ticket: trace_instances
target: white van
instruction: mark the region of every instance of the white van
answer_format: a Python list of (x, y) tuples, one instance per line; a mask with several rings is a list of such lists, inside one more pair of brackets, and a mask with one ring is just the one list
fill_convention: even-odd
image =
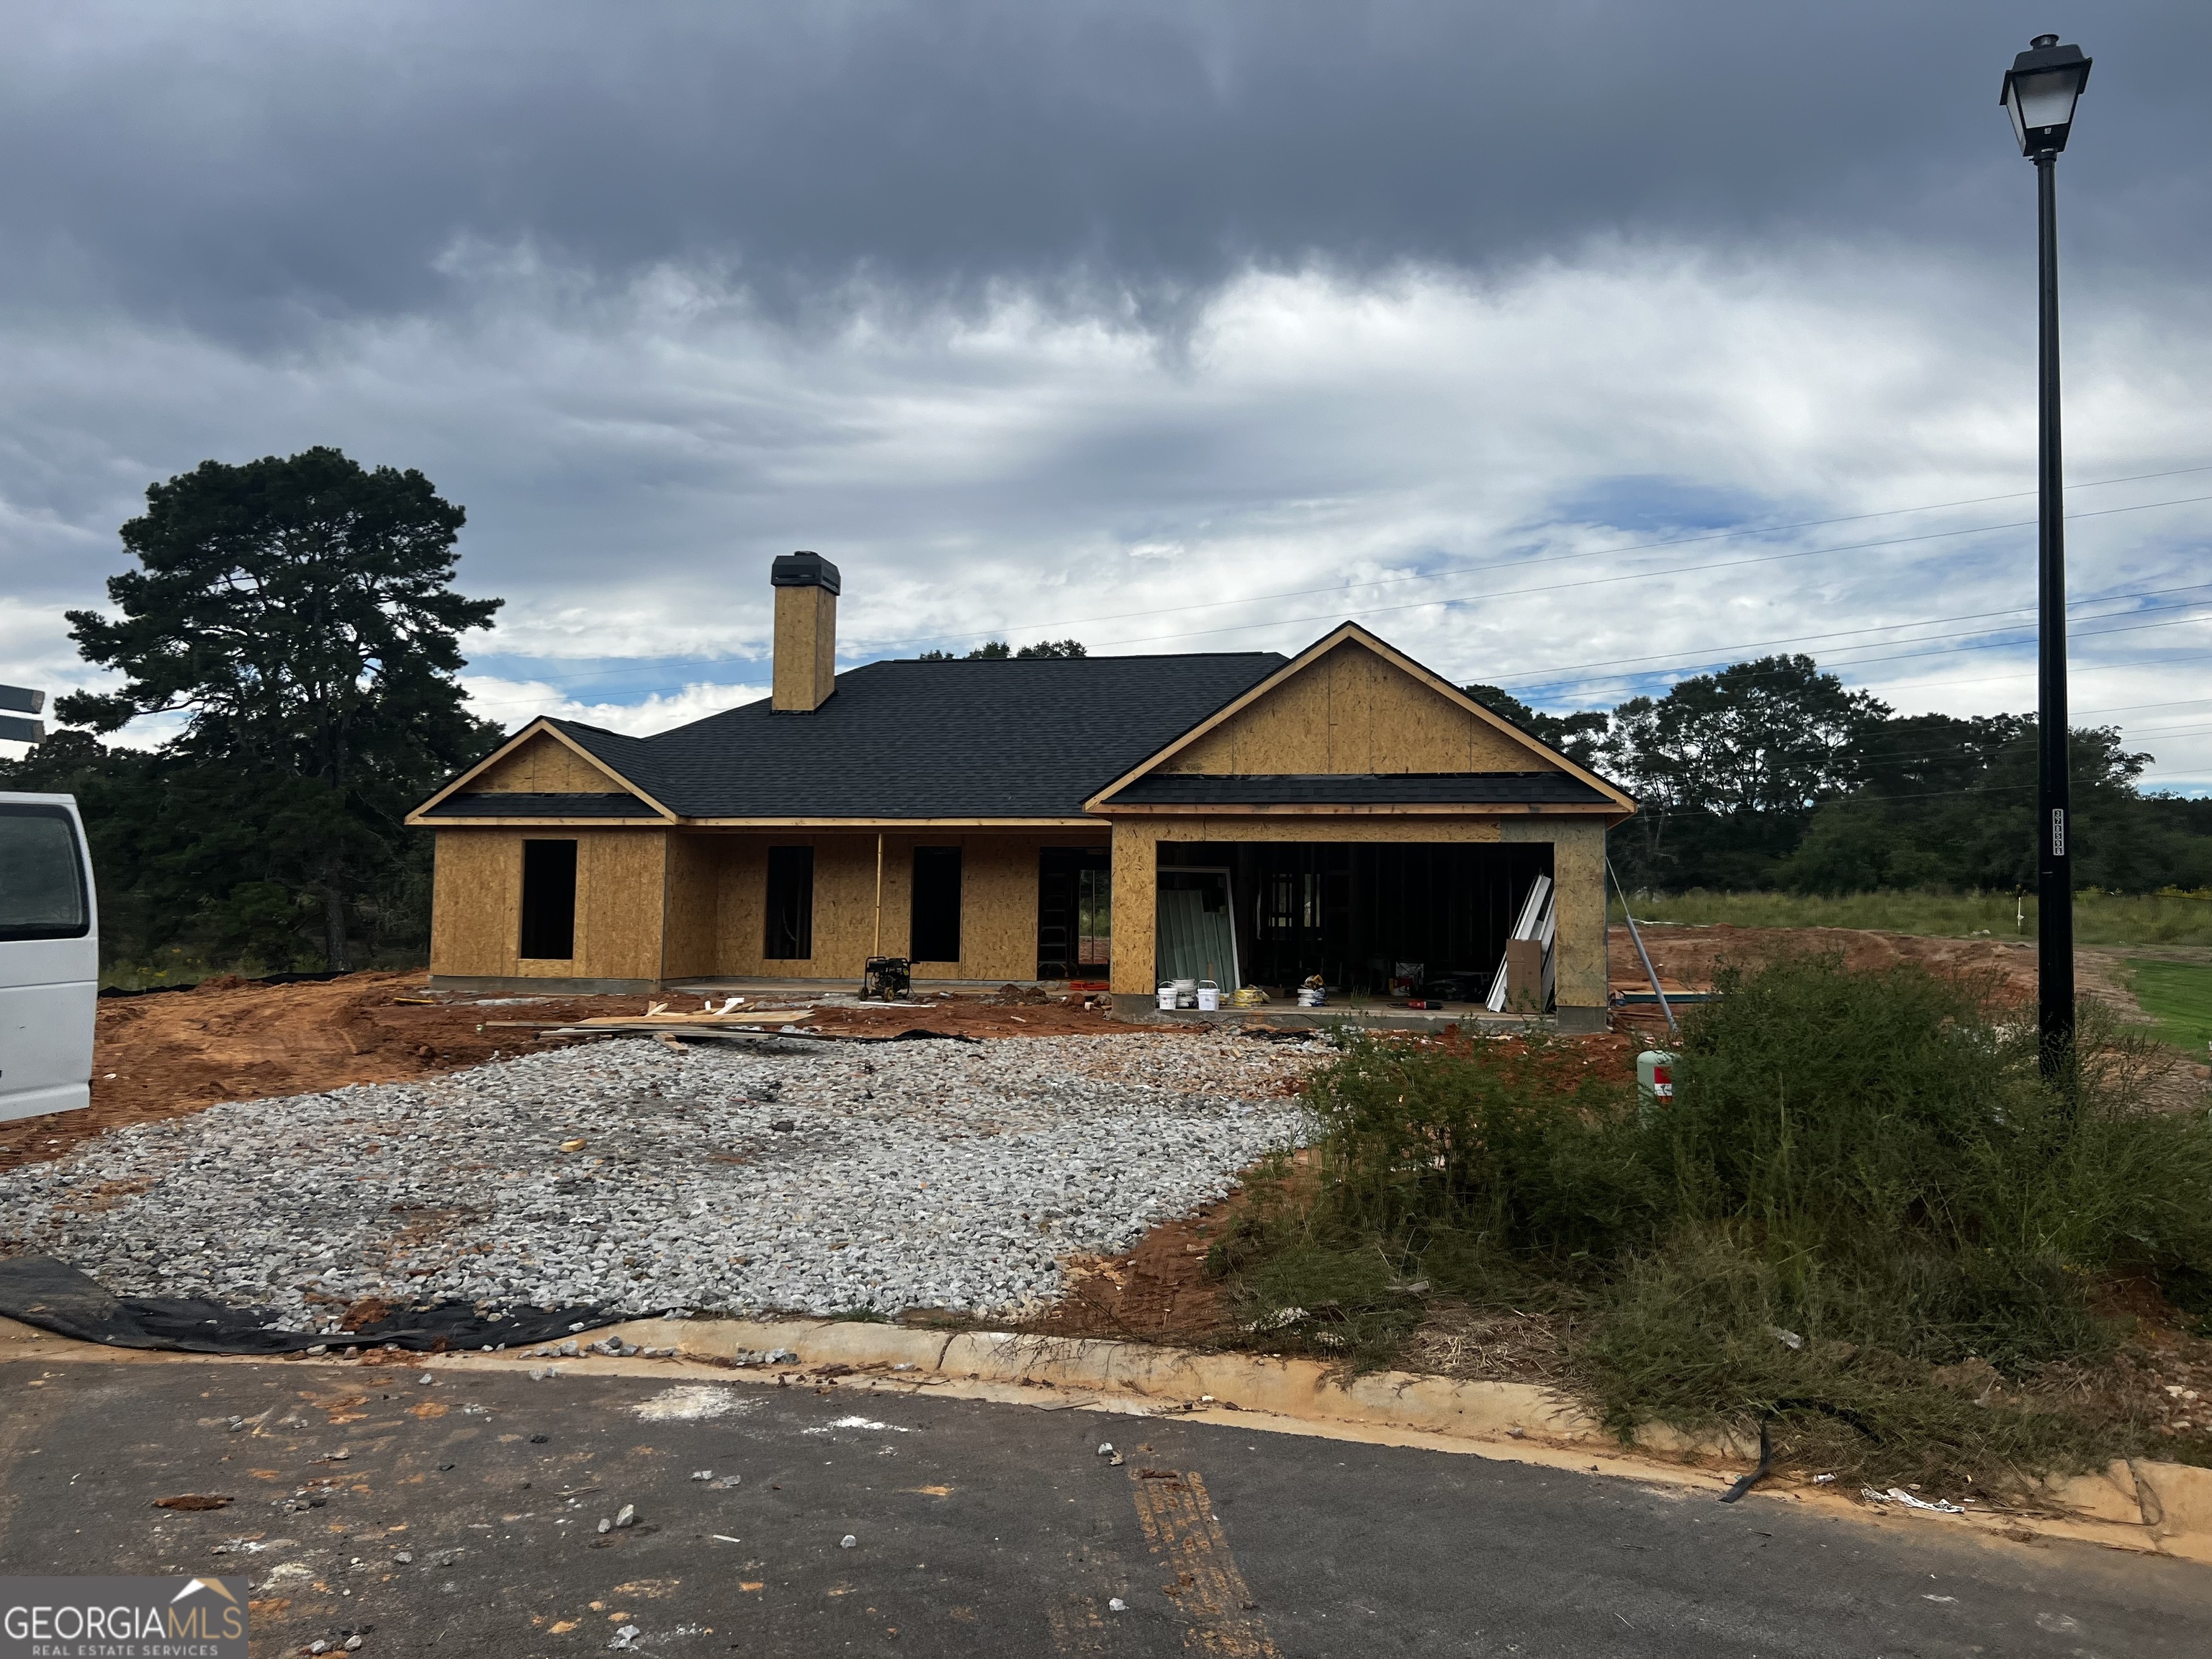
[(88, 1107), (99, 973), (96, 902), (91, 869), (75, 799), (67, 794), (0, 793), (0, 1121)]

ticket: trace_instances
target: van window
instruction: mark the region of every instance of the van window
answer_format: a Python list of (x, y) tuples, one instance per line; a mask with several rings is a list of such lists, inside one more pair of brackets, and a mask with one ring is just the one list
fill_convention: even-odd
[(520, 955), (526, 960), (568, 960), (573, 958), (576, 901), (577, 841), (565, 840), (525, 840)]
[(77, 836), (67, 811), (58, 806), (0, 803), (0, 941), (79, 938), (89, 932), (89, 906)]

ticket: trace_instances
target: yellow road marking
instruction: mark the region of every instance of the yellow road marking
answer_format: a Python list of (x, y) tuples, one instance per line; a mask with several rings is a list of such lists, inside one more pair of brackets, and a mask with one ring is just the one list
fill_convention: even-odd
[(1133, 1465), (1130, 1471), (1138, 1516), (1154, 1554), (1175, 1576), (1163, 1589), (1178, 1605), (1188, 1624), (1185, 1646), (1190, 1651), (1235, 1659), (1281, 1659), (1255, 1607), (1252, 1594), (1236, 1564), (1201, 1477), (1195, 1470), (1176, 1474), (1146, 1470)]

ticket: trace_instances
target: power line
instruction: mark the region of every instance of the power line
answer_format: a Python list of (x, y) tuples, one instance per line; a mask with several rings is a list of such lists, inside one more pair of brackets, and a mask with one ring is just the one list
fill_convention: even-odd
[[(1279, 591), (1271, 593), (1052, 622), (1003, 624), (981, 633), (940, 635), (877, 641), (880, 645), (926, 644), (1069, 627), (1304, 597), (1411, 581), (1432, 580), (1528, 564), (1528, 558), (1454, 567), (1308, 589)], [(2033, 496), (2037, 491), (2026, 490), (1946, 502), (1794, 523), (1710, 532), (1647, 544), (1537, 556), (1549, 562), (1613, 556), (1710, 542), (1771, 535), (1916, 513), (1950, 510), (1963, 507)], [(2179, 469), (2065, 486), (2071, 490), (2212, 471), (2212, 463)]]
[[(1931, 618), (1917, 623), (1903, 623), (1871, 628), (1713, 647), (1718, 653), (1731, 653), (1757, 649), (1766, 647), (1845, 637), (1856, 634), (1931, 626), (1942, 622), (1972, 620), (1985, 617), (2008, 615), (2030, 607), (2015, 607), (2009, 611), (1969, 614), (1962, 617)], [(1614, 662), (1629, 663), (1659, 659), (1655, 657), (1609, 659), (1555, 671), (1563, 678), (1553, 679), (1524, 675), (1506, 675), (1495, 683), (1501, 686), (1519, 685), (1543, 688), (1583, 683), (1565, 678), (1588, 669), (1607, 666)], [(1869, 642), (1873, 645), (1905, 643), (1916, 644), (1946, 640), (1969, 640), (1988, 632), (2013, 632), (2028, 624), (2022, 623), (1998, 630), (1967, 630), (1948, 635), (1930, 635), (1921, 640)], [(1823, 668), (1846, 668), (1869, 662), (1904, 659), (1904, 657), (1828, 659), (1822, 664)], [(2135, 611), (2114, 612), (2111, 617), (2087, 618), (2094, 622), (2173, 609), (2193, 608), (2188, 604), (2168, 606), (2148, 606)], [(2096, 637), (2099, 634), (2136, 631), (2129, 629), (2069, 630), (2069, 639)], [(2195, 584), (2148, 592), (2140, 597), (2191, 591), (2212, 584)], [(1686, 665), (1686, 669), (1708, 669), (1715, 663), (1729, 665), (1717, 657)], [(2136, 595), (2117, 595), (2098, 599), (2079, 601), (2082, 605), (2111, 603)], [(2191, 618), (2176, 618), (2172, 622), (2144, 625), (2150, 628), (2177, 625)], [(1599, 681), (1634, 678), (1627, 674), (1595, 677)], [(1905, 653), (1905, 655), (1944, 654), (1941, 653)], [(1959, 649), (1990, 647), (1976, 646), (1954, 647)], [(1864, 648), (1846, 646), (1838, 649), (1847, 650)], [(1997, 645), (2027, 641), (1995, 641)], [(1645, 672), (1663, 672), (1667, 670), (1644, 670)]]
[[(1369, 617), (1437, 605), (1444, 606), (1538, 593), (1571, 591), (1594, 586), (1795, 560), (1848, 551), (1860, 551), (2036, 526), (2036, 520), (1943, 532), (1691, 565), (1662, 567), (1656, 569), (1492, 592), (1461, 599), (1432, 599), (1262, 622), (1103, 641), (1106, 646), (1124, 645), (1290, 626), (1299, 623), (1328, 621), (1340, 617)], [(2212, 495), (2065, 515), (2069, 521), (2211, 501)]]
[[(1172, 607), (1152, 607), (1143, 611), (1020, 624), (1006, 624), (974, 634), (944, 634), (870, 641), (871, 648), (990, 637), (999, 635), (1087, 626), (1094, 623), (1170, 614), (1236, 605), (1265, 604), (1273, 599), (1350, 591), (1410, 580), (1429, 580), (1497, 569), (1525, 568), (1540, 560), (1522, 558), (1340, 585)], [(1703, 564), (1669, 566), (1571, 582), (1505, 590), (1471, 597), (1486, 600), (1674, 574), (1691, 574), (1849, 551), (1858, 551), (2033, 526), (2039, 521), (2025, 520), (1806, 550)], [(2030, 491), (1959, 502), (1889, 510), (1881, 513), (1794, 525), (1726, 532), (1646, 544), (1539, 556), (1541, 562), (1553, 563), (1595, 557), (1609, 557), (1714, 541), (1777, 534), (1790, 530), (2002, 500), (2034, 493)], [(1354, 617), (1385, 614), (1434, 605), (1462, 604), (1468, 599), (1425, 599), (1392, 606), (1371, 606), (1358, 610), (1163, 634), (1102, 642), (1108, 645), (1121, 645), (1289, 626), (1305, 621), (1325, 621), (1345, 615)], [(2069, 521), (2212, 501), (2212, 495), (2066, 514)], [(2078, 489), (2212, 471), (2209, 465), (2068, 487)], [(628, 670), (563, 678), (536, 676), (550, 684), (574, 684), (602, 678), (620, 678)], [(659, 663), (692, 662), (715, 663), (730, 660), (725, 654), (690, 658), (667, 657), (649, 659)]]

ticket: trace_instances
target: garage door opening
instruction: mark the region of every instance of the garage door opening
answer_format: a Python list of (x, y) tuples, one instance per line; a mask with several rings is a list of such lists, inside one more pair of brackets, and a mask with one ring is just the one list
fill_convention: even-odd
[[(1158, 975), (1251, 983), (1285, 995), (1314, 975), (1344, 994), (1382, 996), (1411, 993), (1452, 1001), (1480, 1001), (1487, 993), (1519, 912), (1539, 877), (1553, 875), (1551, 843), (1407, 842), (1162, 843), (1158, 848), (1161, 896)], [(1218, 963), (1226, 973), (1192, 972), (1194, 951)]]

